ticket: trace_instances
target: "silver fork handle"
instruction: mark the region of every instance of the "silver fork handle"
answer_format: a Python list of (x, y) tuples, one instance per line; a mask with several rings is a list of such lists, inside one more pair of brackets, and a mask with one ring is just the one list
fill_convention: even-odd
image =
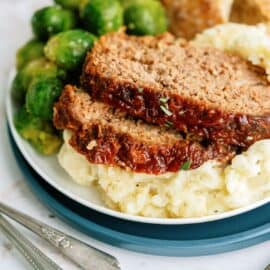
[(38, 270), (62, 270), (62, 268), (57, 265), (40, 250), (35, 246), (28, 240), (11, 224), (1, 215), (0, 216), (0, 228), (2, 231), (6, 236), (23, 256), (24, 256), (27, 261), (32, 267), (33, 269)]
[(119, 264), (116, 258), (91, 246), (76, 239), (52, 227), (37, 220), (14, 209), (0, 202), (0, 212), (1, 212), (18, 222), (27, 228), (40, 236), (41, 238), (46, 240), (60, 251), (64, 255), (82, 269), (89, 270), (120, 270)]

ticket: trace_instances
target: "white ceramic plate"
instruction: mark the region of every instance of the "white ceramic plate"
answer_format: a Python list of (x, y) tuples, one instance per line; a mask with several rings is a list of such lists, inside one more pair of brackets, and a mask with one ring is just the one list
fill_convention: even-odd
[(98, 191), (94, 188), (83, 187), (73, 182), (69, 175), (62, 169), (58, 163), (56, 156), (50, 157), (45, 157), (39, 154), (24, 140), (20, 137), (15, 128), (12, 121), (14, 113), (17, 109), (15, 104), (12, 101), (10, 89), (11, 82), (15, 72), (13, 71), (10, 75), (8, 87), (6, 91), (6, 110), (8, 122), (13, 137), (21, 153), (27, 161), (32, 167), (42, 178), (59, 191), (68, 197), (85, 206), (107, 215), (126, 220), (147, 223), (167, 225), (175, 225), (207, 222), (226, 218), (243, 213), (256, 208), (270, 201), (270, 198), (259, 201), (248, 206), (231, 211), (210, 216), (195, 218), (175, 218), (171, 219), (165, 218), (152, 218), (136, 216), (118, 212), (110, 209), (106, 207), (100, 198)]

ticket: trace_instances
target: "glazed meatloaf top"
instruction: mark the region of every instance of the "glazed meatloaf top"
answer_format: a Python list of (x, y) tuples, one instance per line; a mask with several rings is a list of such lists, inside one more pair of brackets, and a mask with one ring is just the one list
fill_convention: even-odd
[(93, 101), (89, 95), (71, 86), (66, 87), (59, 101), (55, 106), (54, 111), (54, 123), (57, 129), (67, 129), (72, 131), (72, 135), (70, 143), (78, 152), (84, 155), (92, 163), (112, 165), (118, 166), (132, 171), (153, 174), (159, 174), (169, 172), (175, 172), (182, 168), (189, 169), (193, 169), (198, 167), (208, 160), (228, 161), (236, 154), (231, 147), (218, 144), (203, 145), (198, 142), (182, 138), (177, 132), (156, 126), (149, 125), (144, 123), (140, 120), (133, 119), (126, 114), (103, 103)]
[(245, 147), (259, 139), (270, 137), (270, 85), (263, 69), (257, 67), (237, 56), (227, 54), (213, 48), (196, 48), (182, 40), (176, 39), (172, 35), (166, 34), (156, 37), (142, 37), (128, 36), (122, 32), (117, 33), (111, 33), (101, 37), (87, 57), (82, 78), (82, 84), (91, 94), (93, 98), (106, 102), (148, 122), (162, 125), (169, 122), (175, 128), (185, 132), (193, 132), (205, 138)]

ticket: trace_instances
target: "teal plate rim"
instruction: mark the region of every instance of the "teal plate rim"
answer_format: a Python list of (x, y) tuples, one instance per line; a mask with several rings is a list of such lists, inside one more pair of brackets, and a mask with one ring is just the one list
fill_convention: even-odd
[(196, 224), (176, 225), (165, 225), (145, 224), (132, 221), (123, 220), (100, 213), (86, 207), (67, 197), (51, 186), (35, 172), (25, 160), (19, 151), (9, 131), (10, 142), (17, 162), (24, 176), (26, 181), (38, 199), (54, 213), (74, 228), (86, 234), (99, 240), (118, 247), (138, 252), (164, 256), (198, 256), (214, 254), (232, 251), (254, 245), (270, 239), (270, 203), (243, 214), (222, 220)]

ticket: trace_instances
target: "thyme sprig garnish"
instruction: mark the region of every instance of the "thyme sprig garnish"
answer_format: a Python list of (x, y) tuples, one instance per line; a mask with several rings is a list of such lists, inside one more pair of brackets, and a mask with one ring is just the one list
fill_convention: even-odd
[(169, 98), (170, 97), (163, 97), (159, 99), (160, 101), (160, 103), (165, 104), (168, 102)]
[(171, 111), (170, 112), (168, 108), (163, 105), (160, 106), (160, 107), (163, 112), (168, 116), (172, 116), (172, 112)]
[(180, 170), (189, 170), (191, 166), (191, 164), (192, 164), (190, 160), (187, 161), (183, 164), (182, 165), (180, 168)]
[(163, 97), (159, 99), (160, 103), (160, 108), (167, 116), (171, 116), (172, 114), (172, 113), (169, 109), (168, 105), (169, 97)]
[(170, 128), (173, 127), (173, 123), (170, 121), (165, 121), (164, 127), (165, 126), (166, 128)]

